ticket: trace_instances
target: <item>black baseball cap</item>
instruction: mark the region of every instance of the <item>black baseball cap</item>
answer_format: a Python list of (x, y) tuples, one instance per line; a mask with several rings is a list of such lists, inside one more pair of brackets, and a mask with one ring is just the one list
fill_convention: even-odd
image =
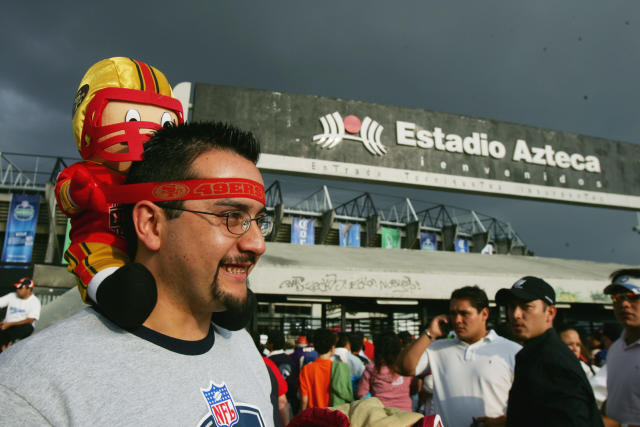
[(501, 289), (496, 293), (495, 300), (497, 304), (506, 306), (510, 299), (514, 297), (526, 302), (540, 299), (548, 304), (553, 305), (555, 304), (555, 292), (553, 289), (547, 282), (540, 278), (532, 276), (526, 276), (514, 283), (511, 288), (505, 288)]

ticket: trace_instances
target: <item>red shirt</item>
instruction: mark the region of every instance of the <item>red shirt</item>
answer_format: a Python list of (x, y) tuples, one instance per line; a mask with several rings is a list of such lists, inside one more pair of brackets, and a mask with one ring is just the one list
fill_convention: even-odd
[(262, 356), (264, 361), (267, 366), (274, 374), (278, 384), (278, 396), (281, 396), (287, 393), (288, 389), (288, 386), (286, 381), (277, 366), (273, 361), (266, 357)]

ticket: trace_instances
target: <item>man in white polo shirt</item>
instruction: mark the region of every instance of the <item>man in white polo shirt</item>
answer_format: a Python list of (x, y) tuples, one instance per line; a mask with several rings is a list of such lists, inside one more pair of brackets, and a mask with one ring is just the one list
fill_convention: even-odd
[(622, 335), (612, 344), (607, 353), (607, 389), (608, 397), (605, 403), (606, 425), (620, 425), (613, 423), (613, 419), (622, 425), (636, 426), (640, 425), (640, 269), (625, 269), (616, 271), (611, 275), (612, 283), (604, 289), (604, 293), (610, 295), (613, 301), (615, 316), (624, 329)]
[(0, 352), (4, 351), (9, 344), (16, 340), (25, 338), (32, 334), (35, 326), (35, 321), (39, 319), (41, 306), (40, 302), (36, 296), (32, 294), (34, 287), (33, 281), (26, 277), (14, 284), (16, 291), (8, 294), (0, 298), (0, 308), (7, 308), (6, 314), (4, 319), (0, 324)]
[[(520, 345), (499, 336), (493, 330), (487, 331), (486, 323), (489, 316), (488, 299), (485, 292), (477, 286), (468, 286), (456, 290), (451, 294), (449, 315), (441, 315), (434, 317), (428, 329), (399, 357), (399, 370), (404, 375), (417, 375), (431, 371), (434, 381), (433, 412), (440, 415), (445, 426), (460, 427), (470, 426), (476, 417), (499, 417), (506, 413), (508, 395), (513, 379), (516, 353), (521, 349)], [(442, 325), (449, 323), (456, 333), (456, 338), (450, 339), (435, 340), (443, 335)]]

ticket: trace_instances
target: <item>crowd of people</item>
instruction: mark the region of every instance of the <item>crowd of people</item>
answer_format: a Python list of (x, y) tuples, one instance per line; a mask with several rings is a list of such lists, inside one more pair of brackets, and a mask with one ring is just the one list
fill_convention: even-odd
[[(449, 312), (435, 316), (416, 340), (408, 333), (383, 332), (373, 337), (373, 356), (370, 360), (362, 350), (363, 336), (360, 332), (344, 333), (322, 328), (314, 332), (311, 345), (305, 336), (299, 336), (295, 350), (291, 341), (287, 346), (282, 331), (270, 331), (264, 351), (279, 369), (288, 386), (288, 409), (282, 419), (289, 420), (309, 408), (328, 408), (375, 396), (385, 407), (425, 414), (439, 414), (445, 426), (600, 426), (639, 425), (640, 391), (637, 374), (640, 363), (640, 270), (616, 271), (604, 292), (611, 295), (619, 324), (608, 323), (590, 335), (586, 345), (579, 330), (571, 325), (553, 326), (557, 311), (554, 288), (541, 278), (528, 276), (519, 280), (510, 288), (501, 289), (495, 296), (496, 303), (506, 308), (510, 328), (502, 328), (507, 338), (488, 328), (489, 301), (485, 292), (475, 285), (453, 290)], [(626, 364), (608, 367), (610, 355)]]
[[(251, 134), (223, 123), (191, 123), (159, 129), (145, 145), (144, 159), (133, 163), (125, 183), (136, 198), (123, 207), (121, 223), (133, 259), (125, 277), (113, 272), (115, 279), (151, 281), (155, 290), (155, 305), (141, 325), (124, 327), (97, 304), (8, 348), (0, 357), (0, 425), (50, 425), (121, 425), (138, 424), (221, 425), (280, 426), (300, 426), (321, 416), (334, 417), (324, 425), (348, 425), (360, 408), (372, 412), (377, 401), (387, 415), (401, 421), (386, 425), (414, 425), (416, 411), (440, 415), (445, 426), (640, 426), (640, 269), (616, 271), (603, 292), (611, 296), (614, 312), (623, 332), (618, 336), (605, 330), (597, 339), (602, 347), (594, 356), (602, 366), (598, 372), (589, 361), (591, 355), (573, 329), (555, 331), (556, 299), (554, 288), (541, 278), (526, 276), (494, 295), (496, 303), (507, 308), (509, 339), (488, 328), (489, 309), (487, 293), (473, 285), (453, 291), (448, 312), (434, 317), (415, 341), (405, 334), (383, 333), (366, 342), (360, 333), (340, 334), (322, 328), (310, 337), (299, 337), (297, 349), (287, 355), (284, 337), (275, 332), (268, 335), (269, 362), (264, 362), (244, 326), (255, 309), (255, 297), (248, 288), (246, 280), (266, 248), (264, 238), (270, 231), (262, 178), (256, 166), (260, 146)], [(0, 303), (28, 301), (33, 287), (30, 279), (17, 283), (15, 296), (2, 299)], [(601, 408), (588, 374), (606, 386)], [(25, 309), (21, 325), (32, 326), (39, 314)], [(0, 329), (9, 330), (20, 325), (6, 318)], [(351, 407), (344, 412), (324, 409)]]
[(163, 425), (300, 427), (312, 425), (341, 426), (407, 426), (443, 423), (446, 427), (487, 426), (640, 426), (640, 268), (614, 272), (603, 293), (610, 295), (620, 328), (607, 328), (589, 341), (597, 350), (587, 349), (576, 328), (555, 329), (556, 299), (553, 287), (541, 278), (526, 276), (494, 295), (497, 304), (505, 307), (510, 326), (488, 329), (488, 295), (479, 287), (467, 286), (452, 292), (448, 312), (435, 316), (416, 339), (406, 333), (382, 332), (368, 341), (359, 333), (343, 334), (325, 328), (297, 338), (296, 348), (287, 348), (282, 331), (269, 332), (264, 343), (268, 356), (262, 357), (246, 328), (258, 304), (247, 279), (263, 253), (274, 222), (267, 212), (264, 182), (257, 165), (261, 147), (253, 134), (221, 122), (184, 123), (184, 114), (165, 76), (157, 69), (133, 58), (115, 57), (95, 63), (84, 76), (74, 98), (72, 120), (75, 140), (84, 161), (67, 167), (58, 177), (55, 192), (59, 207), (71, 220), (71, 244), (65, 255), (87, 309), (28, 338), (41, 314), (32, 279), (24, 278), (15, 284), (15, 292), (0, 298), (0, 306), (7, 309), (0, 331), (0, 425)]

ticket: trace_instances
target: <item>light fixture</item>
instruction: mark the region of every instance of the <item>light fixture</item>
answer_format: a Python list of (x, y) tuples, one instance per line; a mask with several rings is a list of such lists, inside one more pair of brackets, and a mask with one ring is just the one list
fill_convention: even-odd
[(405, 300), (401, 300), (386, 299), (382, 300), (376, 300), (376, 303), (380, 305), (418, 305), (418, 300), (411, 300), (407, 299)]
[(332, 302), (332, 298), (325, 298), (317, 297), (319, 298), (309, 297), (291, 297), (287, 296), (287, 301), (296, 302), (300, 302), (321, 303), (328, 303)]

